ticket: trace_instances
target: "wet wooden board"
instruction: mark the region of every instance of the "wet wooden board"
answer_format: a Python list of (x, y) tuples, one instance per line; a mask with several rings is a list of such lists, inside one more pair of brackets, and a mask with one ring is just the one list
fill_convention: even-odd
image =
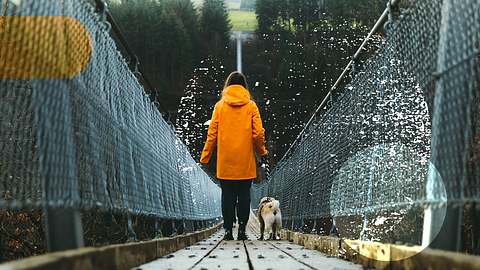
[(248, 260), (247, 255), (243, 241), (222, 241), (218, 247), (216, 248), (197, 265), (192, 269), (199, 270), (208, 270), (212, 269), (231, 270), (235, 269), (238, 270), (248, 270), (249, 268)]
[[(306, 249), (302, 246), (285, 241), (276, 240), (270, 241), (262, 241), (256, 240), (258, 236), (256, 232), (258, 232), (255, 227), (249, 226), (247, 233), (249, 240), (245, 241), (222, 241), (224, 232), (220, 231), (204, 241), (199, 242), (189, 247), (166, 256), (150, 263), (141, 266), (134, 269), (151, 270), (157, 270), (168, 269), (175, 270), (180, 269), (209, 270), (213, 269), (232, 270), (301, 270), (321, 269), (324, 270), (361, 270), (361, 266), (335, 258), (327, 256), (317, 251)], [(237, 232), (233, 232), (236, 238)]]
[(288, 256), (302, 262), (307, 265), (313, 269), (332, 270), (359, 270), (364, 269), (359, 265), (353, 264), (353, 263), (336, 258), (328, 256), (320, 252), (314, 250), (310, 250), (306, 249), (302, 246), (291, 243), (287, 241), (270, 241), (270, 244), (276, 249), (283, 252)]
[(219, 244), (223, 237), (223, 232), (217, 232), (208, 238), (186, 248), (173, 253), (168, 255), (149, 263), (148, 263), (133, 269), (141, 270), (139, 269), (146, 270), (181, 269), (187, 269), (192, 268), (195, 264), (199, 262), (210, 252)]
[[(335, 258), (314, 250), (309, 250), (300, 245), (294, 244), (288, 241), (271, 240), (269, 241), (262, 241), (266, 249), (267, 244), (270, 250), (274, 249), (283, 254), (291, 260), (293, 260), (301, 264), (303, 269), (339, 270), (359, 270), (363, 269), (360, 265), (354, 264), (350, 262)], [(257, 239), (259, 235), (259, 225), (256, 217), (251, 212), (248, 233), (250, 239)], [(283, 268), (278, 268), (279, 269), (290, 269), (287, 267)], [(269, 269), (277, 269), (274, 266)], [(293, 266), (299, 264), (291, 264)]]
[(256, 240), (252, 241), (245, 241), (245, 245), (247, 249), (250, 260), (255, 270), (265, 270), (269, 269), (282, 270), (309, 269), (311, 269), (306, 266), (298, 261), (288, 256), (280, 250), (274, 247), (266, 241), (261, 241)]

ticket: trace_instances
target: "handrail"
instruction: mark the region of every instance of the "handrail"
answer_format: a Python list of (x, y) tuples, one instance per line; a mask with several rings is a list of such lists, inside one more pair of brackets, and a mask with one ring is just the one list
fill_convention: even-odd
[(387, 21), (392, 7), (399, 3), (400, 0), (390, 0), (387, 5), (387, 7), (379, 18), (354, 55), (341, 74), (322, 101), (308, 121), (302, 130), (288, 149), (277, 164), (280, 164), (288, 155), (292, 151), (294, 146), (298, 143), (300, 139), (305, 133), (307, 129), (311, 124), (318, 113), (325, 105), (327, 101), (331, 96), (332, 94), (337, 88), (347, 74), (350, 69), (354, 66), (355, 62), (362, 52), (364, 48), (373, 35), (379, 31), (379, 30)]

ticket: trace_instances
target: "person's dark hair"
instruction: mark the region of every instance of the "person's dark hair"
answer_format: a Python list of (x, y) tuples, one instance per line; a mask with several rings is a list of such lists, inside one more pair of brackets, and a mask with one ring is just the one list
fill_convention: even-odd
[(235, 71), (228, 76), (225, 82), (224, 89), (231, 85), (240, 85), (244, 87), (244, 88), (248, 90), (248, 85), (246, 79), (246, 78), (241, 72)]

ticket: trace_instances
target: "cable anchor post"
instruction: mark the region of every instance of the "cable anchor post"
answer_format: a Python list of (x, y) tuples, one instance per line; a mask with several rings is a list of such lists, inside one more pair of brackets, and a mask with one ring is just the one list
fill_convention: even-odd
[(390, 0), (387, 2), (387, 6), (386, 8), (388, 16), (387, 15), (387, 20), (384, 25), (383, 28), (385, 32), (389, 32), (388, 31), (394, 24), (394, 23), (396, 20), (400, 15), (400, 8), (398, 2), (400, 1), (396, 0)]
[(100, 20), (103, 24), (104, 25), (104, 29), (106, 32), (110, 32), (111, 26), (111, 25), (108, 19), (108, 4), (102, 0), (96, 0), (96, 5), (95, 12), (99, 14)]
[(102, 0), (96, 0), (96, 8), (95, 12), (99, 13), (101, 21), (104, 22), (108, 21), (107, 20), (107, 10), (108, 6), (107, 3)]

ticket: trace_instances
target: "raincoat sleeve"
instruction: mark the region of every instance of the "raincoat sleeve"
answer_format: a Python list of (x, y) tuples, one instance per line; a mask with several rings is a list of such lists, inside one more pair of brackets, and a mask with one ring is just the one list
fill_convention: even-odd
[(259, 109), (255, 103), (253, 103), (253, 113), (252, 118), (253, 124), (252, 122), (253, 132), (253, 139), (255, 147), (260, 156), (264, 156), (268, 154), (268, 152), (265, 145), (265, 131), (263, 127), (262, 122), (260, 115)]
[(207, 138), (201, 155), (200, 163), (204, 164), (208, 164), (215, 148), (217, 143), (218, 128), (219, 118), (219, 114), (218, 103), (215, 107), (213, 112), (212, 117), (208, 130)]

